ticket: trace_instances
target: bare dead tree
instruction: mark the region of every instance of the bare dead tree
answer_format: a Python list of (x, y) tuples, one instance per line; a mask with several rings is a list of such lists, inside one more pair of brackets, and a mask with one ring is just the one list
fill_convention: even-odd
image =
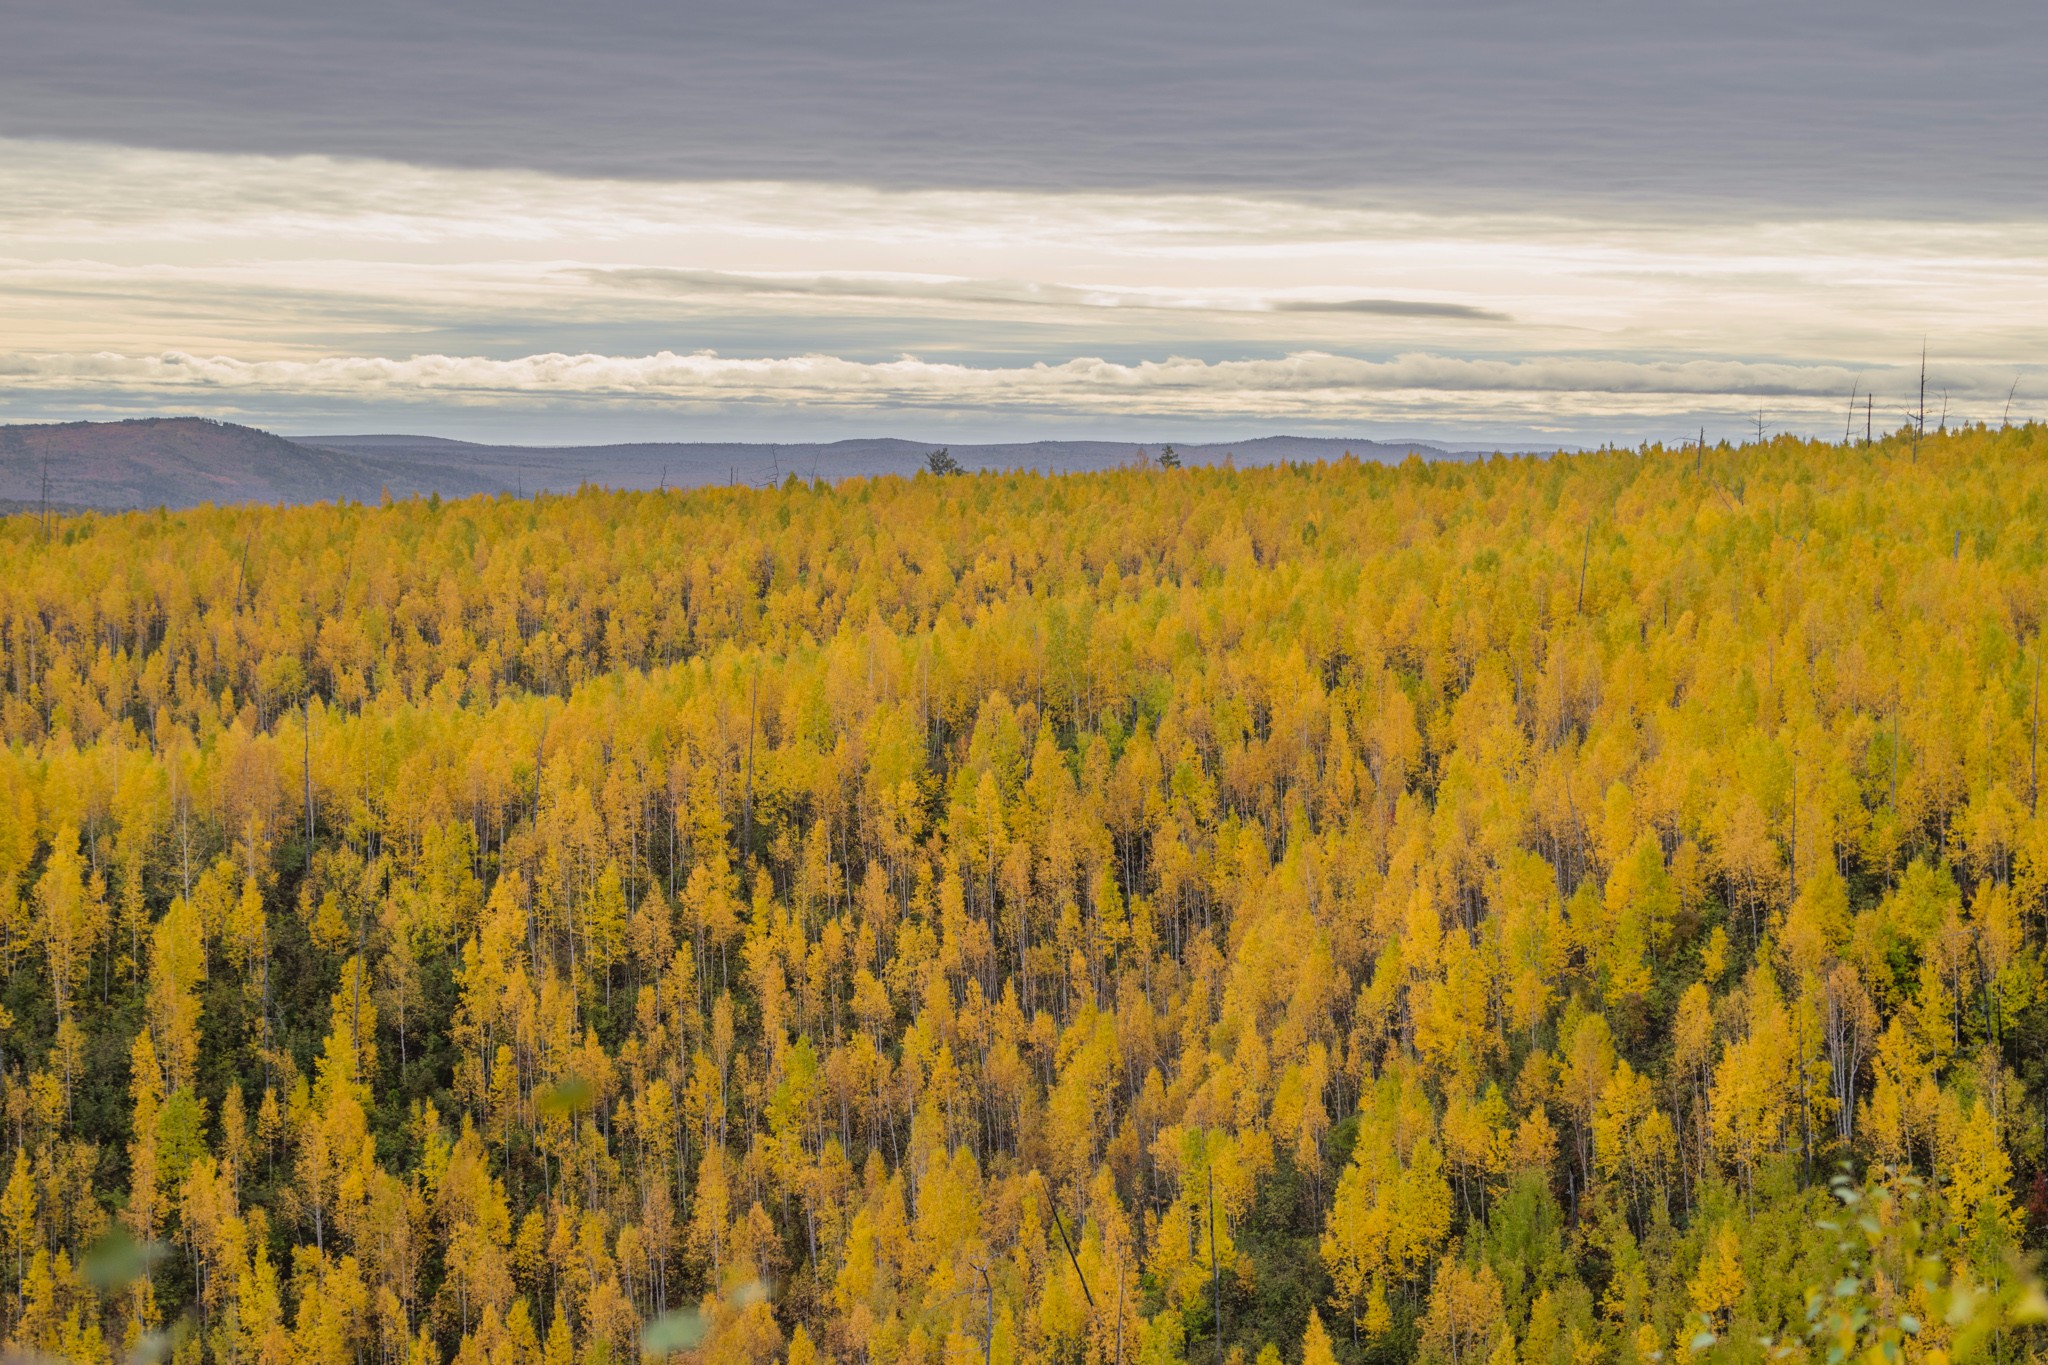
[(1837, 963), (1824, 982), (1826, 1012), (1825, 1035), (1830, 1064), (1831, 1082), (1837, 1104), (1835, 1119), (1838, 1135), (1845, 1143), (1853, 1138), (1858, 1079), (1863, 1062), (1875, 1036), (1876, 1011), (1853, 965)]
[(1218, 1259), (1215, 1229), (1215, 1206), (1213, 1184), (1213, 1164), (1208, 1172), (1209, 1237), (1212, 1266), (1212, 1281), (1214, 1304), (1217, 1359), (1220, 1365), (1224, 1358), (1224, 1346), (1220, 1272), (1220, 1263)]
[(1125, 1282), (1122, 1271), (1121, 1256), (1117, 1260), (1118, 1302), (1116, 1321), (1114, 1365), (1123, 1365), (1123, 1322), (1124, 1316)]
[(310, 767), (311, 723), (310, 704), (312, 697), (311, 675), (309, 670), (303, 688), (302, 700), (304, 725), (303, 752), (306, 837), (305, 867), (307, 878), (311, 878), (316, 829), (315, 820), (314, 790)]
[(752, 827), (752, 796), (754, 740), (758, 725), (758, 691), (760, 675), (760, 661), (757, 656), (752, 683), (750, 707), (750, 722), (746, 754), (745, 793), (743, 799), (743, 829), (741, 847), (741, 856), (743, 865), (750, 856)]
[(991, 1365), (994, 1318), (993, 1320), (993, 1292), (992, 1283), (987, 1266), (983, 1263), (973, 1262), (973, 1267), (983, 1280), (986, 1296), (984, 1343), (984, 1365)]
[(1073, 1241), (1066, 1230), (1058, 1207), (1055, 1203), (1052, 1210), (1058, 1232), (1082, 1288), (1085, 1300), (1088, 1306), (1091, 1328), (1095, 1327), (1096, 1305), (1083, 1271), (1079, 1265), (1077, 1251)]
[(1574, 613), (1575, 617), (1582, 614), (1585, 583), (1590, 554), (1590, 541), (1592, 524), (1589, 520), (1586, 528), (1582, 556), (1582, 562)]
[(1860, 387), (1860, 379), (1852, 384), (1852, 392), (1848, 408), (1848, 412), (1845, 423), (1844, 446), (1848, 445), (1852, 438), (1853, 421), (1855, 401)]
[(1926, 410), (1926, 366), (1927, 350), (1924, 338), (1921, 358), (1917, 409), (1914, 417), (1915, 431), (1912, 453), (1913, 459), (1917, 460), (1924, 429)]
[(2001, 420), (2001, 430), (2009, 427), (2010, 408), (2017, 389), (2020, 377), (2016, 376), (2009, 390)]

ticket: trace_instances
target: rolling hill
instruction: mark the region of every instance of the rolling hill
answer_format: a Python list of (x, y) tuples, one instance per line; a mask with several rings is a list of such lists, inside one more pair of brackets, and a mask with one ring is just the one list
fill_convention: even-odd
[(302, 503), (377, 495), (380, 473), (345, 451), (314, 449), (258, 429), (197, 418), (165, 418), (102, 423), (88, 422), (0, 427), (0, 500), (35, 506), (42, 501), (107, 508), (194, 505), (207, 502)]
[[(588, 484), (624, 489), (779, 482), (790, 475), (826, 480), (916, 471), (937, 443), (891, 438), (853, 439), (827, 443), (664, 442), (581, 446), (493, 445), (414, 435), (320, 435), (290, 439), (257, 429), (198, 417), (0, 426), (0, 506), (52, 504), (117, 508), (233, 503), (299, 503), (414, 495), (566, 491)], [(1437, 460), (1470, 456), (1425, 443), (1272, 436), (1243, 441), (1179, 446), (1186, 465), (1334, 460), (1348, 453), (1365, 460), (1398, 461), (1412, 453)], [(1159, 444), (1067, 440), (951, 447), (954, 456), (966, 469), (1102, 470), (1159, 453)]]

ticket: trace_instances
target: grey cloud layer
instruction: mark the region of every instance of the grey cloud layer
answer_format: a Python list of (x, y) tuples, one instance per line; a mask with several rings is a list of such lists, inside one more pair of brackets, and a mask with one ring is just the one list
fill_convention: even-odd
[(798, 179), (904, 186), (1358, 188), (1443, 202), (1582, 200), (1760, 210), (1955, 214), (2048, 208), (2048, 107), (2038, 85), (2048, 8), (2025, 0), (1974, 0), (1934, 7), (1902, 0), (1725, 0), (1712, 4), (1465, 0), (1368, 5), (1335, 1), (936, 4), (923, 0), (674, 4), (613, 0), (570, 6), (532, 1), (196, 0), (175, 7), (135, 0), (11, 6), (0, 47), (0, 133), (212, 150), (307, 151), (631, 177)]
[[(1853, 388), (1903, 391), (1913, 378), (1906, 368), (1730, 361), (1647, 361), (1587, 357), (1492, 360), (1408, 353), (1383, 361), (1307, 351), (1269, 360), (1206, 361), (1184, 357), (1128, 364), (1092, 357), (1022, 366), (978, 366), (916, 359), (863, 362), (827, 355), (756, 358), (664, 352), (643, 356), (545, 354), (502, 360), (471, 356), (351, 357), (259, 362), (172, 352), (158, 355), (0, 355), (0, 378), (23, 389), (102, 388), (320, 393), (386, 398), (563, 399), (631, 397), (695, 404), (765, 400), (864, 406), (1057, 406), (1069, 411), (1344, 411), (1345, 401), (1392, 393), (1573, 395), (1583, 400), (1720, 397), (1814, 399), (1833, 405)], [(2011, 367), (1949, 366), (1936, 381), (1955, 397), (1985, 402), (2006, 391)]]
[[(1092, 358), (1025, 366), (974, 366), (911, 359), (867, 363), (823, 354), (760, 359), (706, 354), (474, 356), (333, 357), (310, 361), (249, 361), (215, 355), (0, 354), (0, 392), (11, 420), (54, 420), (171, 412), (207, 415), (290, 431), (418, 431), (527, 444), (603, 440), (828, 440), (866, 433), (943, 440), (1028, 440), (1056, 434), (1142, 441), (1240, 438), (1249, 433), (1403, 436), (1470, 445), (1594, 444), (1613, 439), (1687, 441), (1702, 427), (1714, 438), (1746, 435), (1760, 419), (1770, 428), (1837, 434), (1863, 428), (1862, 394), (1876, 390), (1874, 425), (1885, 431), (1906, 424), (1917, 374), (1913, 368), (1728, 362), (1650, 362), (1590, 357), (1507, 362), (1418, 353), (1379, 362), (1309, 351), (1270, 360), (1208, 362), (1187, 357), (1130, 364)], [(1935, 368), (1929, 419), (2001, 421), (2015, 376), (2011, 367), (1947, 364)], [(2029, 367), (2010, 413), (2015, 420), (2039, 415), (2048, 369)]]
[(824, 275), (765, 275), (653, 268), (623, 268), (577, 271), (581, 277), (600, 284), (681, 296), (712, 295), (911, 301), (1057, 307), (1245, 311), (1352, 313), (1387, 317), (1506, 322), (1513, 320), (1507, 314), (1474, 306), (1428, 300), (1385, 298), (1314, 299), (1250, 297), (1227, 302), (1189, 298), (1133, 288), (1080, 287), (1055, 284), (951, 278)]

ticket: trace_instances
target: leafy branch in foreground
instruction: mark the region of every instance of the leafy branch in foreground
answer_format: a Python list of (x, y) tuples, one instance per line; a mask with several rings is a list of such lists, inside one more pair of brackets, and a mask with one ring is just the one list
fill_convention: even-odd
[[(1871, 1184), (1859, 1186), (1845, 1171), (1830, 1182), (1842, 1216), (1818, 1224), (1823, 1231), (1836, 1234), (1839, 1276), (1830, 1284), (1807, 1291), (1808, 1338), (1828, 1365), (1896, 1365), (1902, 1361), (1941, 1365), (2016, 1358), (2014, 1335), (2027, 1334), (2028, 1358), (2039, 1352), (2041, 1324), (2048, 1321), (2048, 1296), (2008, 1244), (2003, 1261), (1980, 1253), (1998, 1249), (1996, 1235), (1969, 1211), (1970, 1225), (1936, 1213), (1918, 1175), (1886, 1167)], [(1973, 1258), (1958, 1255), (1973, 1241), (1981, 1243), (1993, 1239)]]

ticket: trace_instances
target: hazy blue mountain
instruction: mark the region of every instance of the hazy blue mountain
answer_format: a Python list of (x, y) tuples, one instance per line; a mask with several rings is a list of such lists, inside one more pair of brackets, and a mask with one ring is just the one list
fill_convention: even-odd
[[(906, 439), (862, 439), (800, 444), (681, 442), (569, 446), (498, 445), (403, 434), (285, 436), (195, 417), (121, 421), (0, 426), (0, 505), (125, 508), (232, 502), (292, 503), (411, 495), (570, 491), (586, 483), (619, 488), (687, 487), (728, 483), (762, 486), (794, 475), (804, 480), (915, 473), (936, 444)], [(1242, 441), (1183, 445), (1176, 452), (1187, 465), (1335, 460), (1349, 454), (1363, 460), (1459, 459), (1473, 456), (1428, 443), (1271, 436)], [(952, 445), (950, 454), (966, 469), (1098, 470), (1159, 456), (1162, 445), (1061, 439), (1029, 443)]]

